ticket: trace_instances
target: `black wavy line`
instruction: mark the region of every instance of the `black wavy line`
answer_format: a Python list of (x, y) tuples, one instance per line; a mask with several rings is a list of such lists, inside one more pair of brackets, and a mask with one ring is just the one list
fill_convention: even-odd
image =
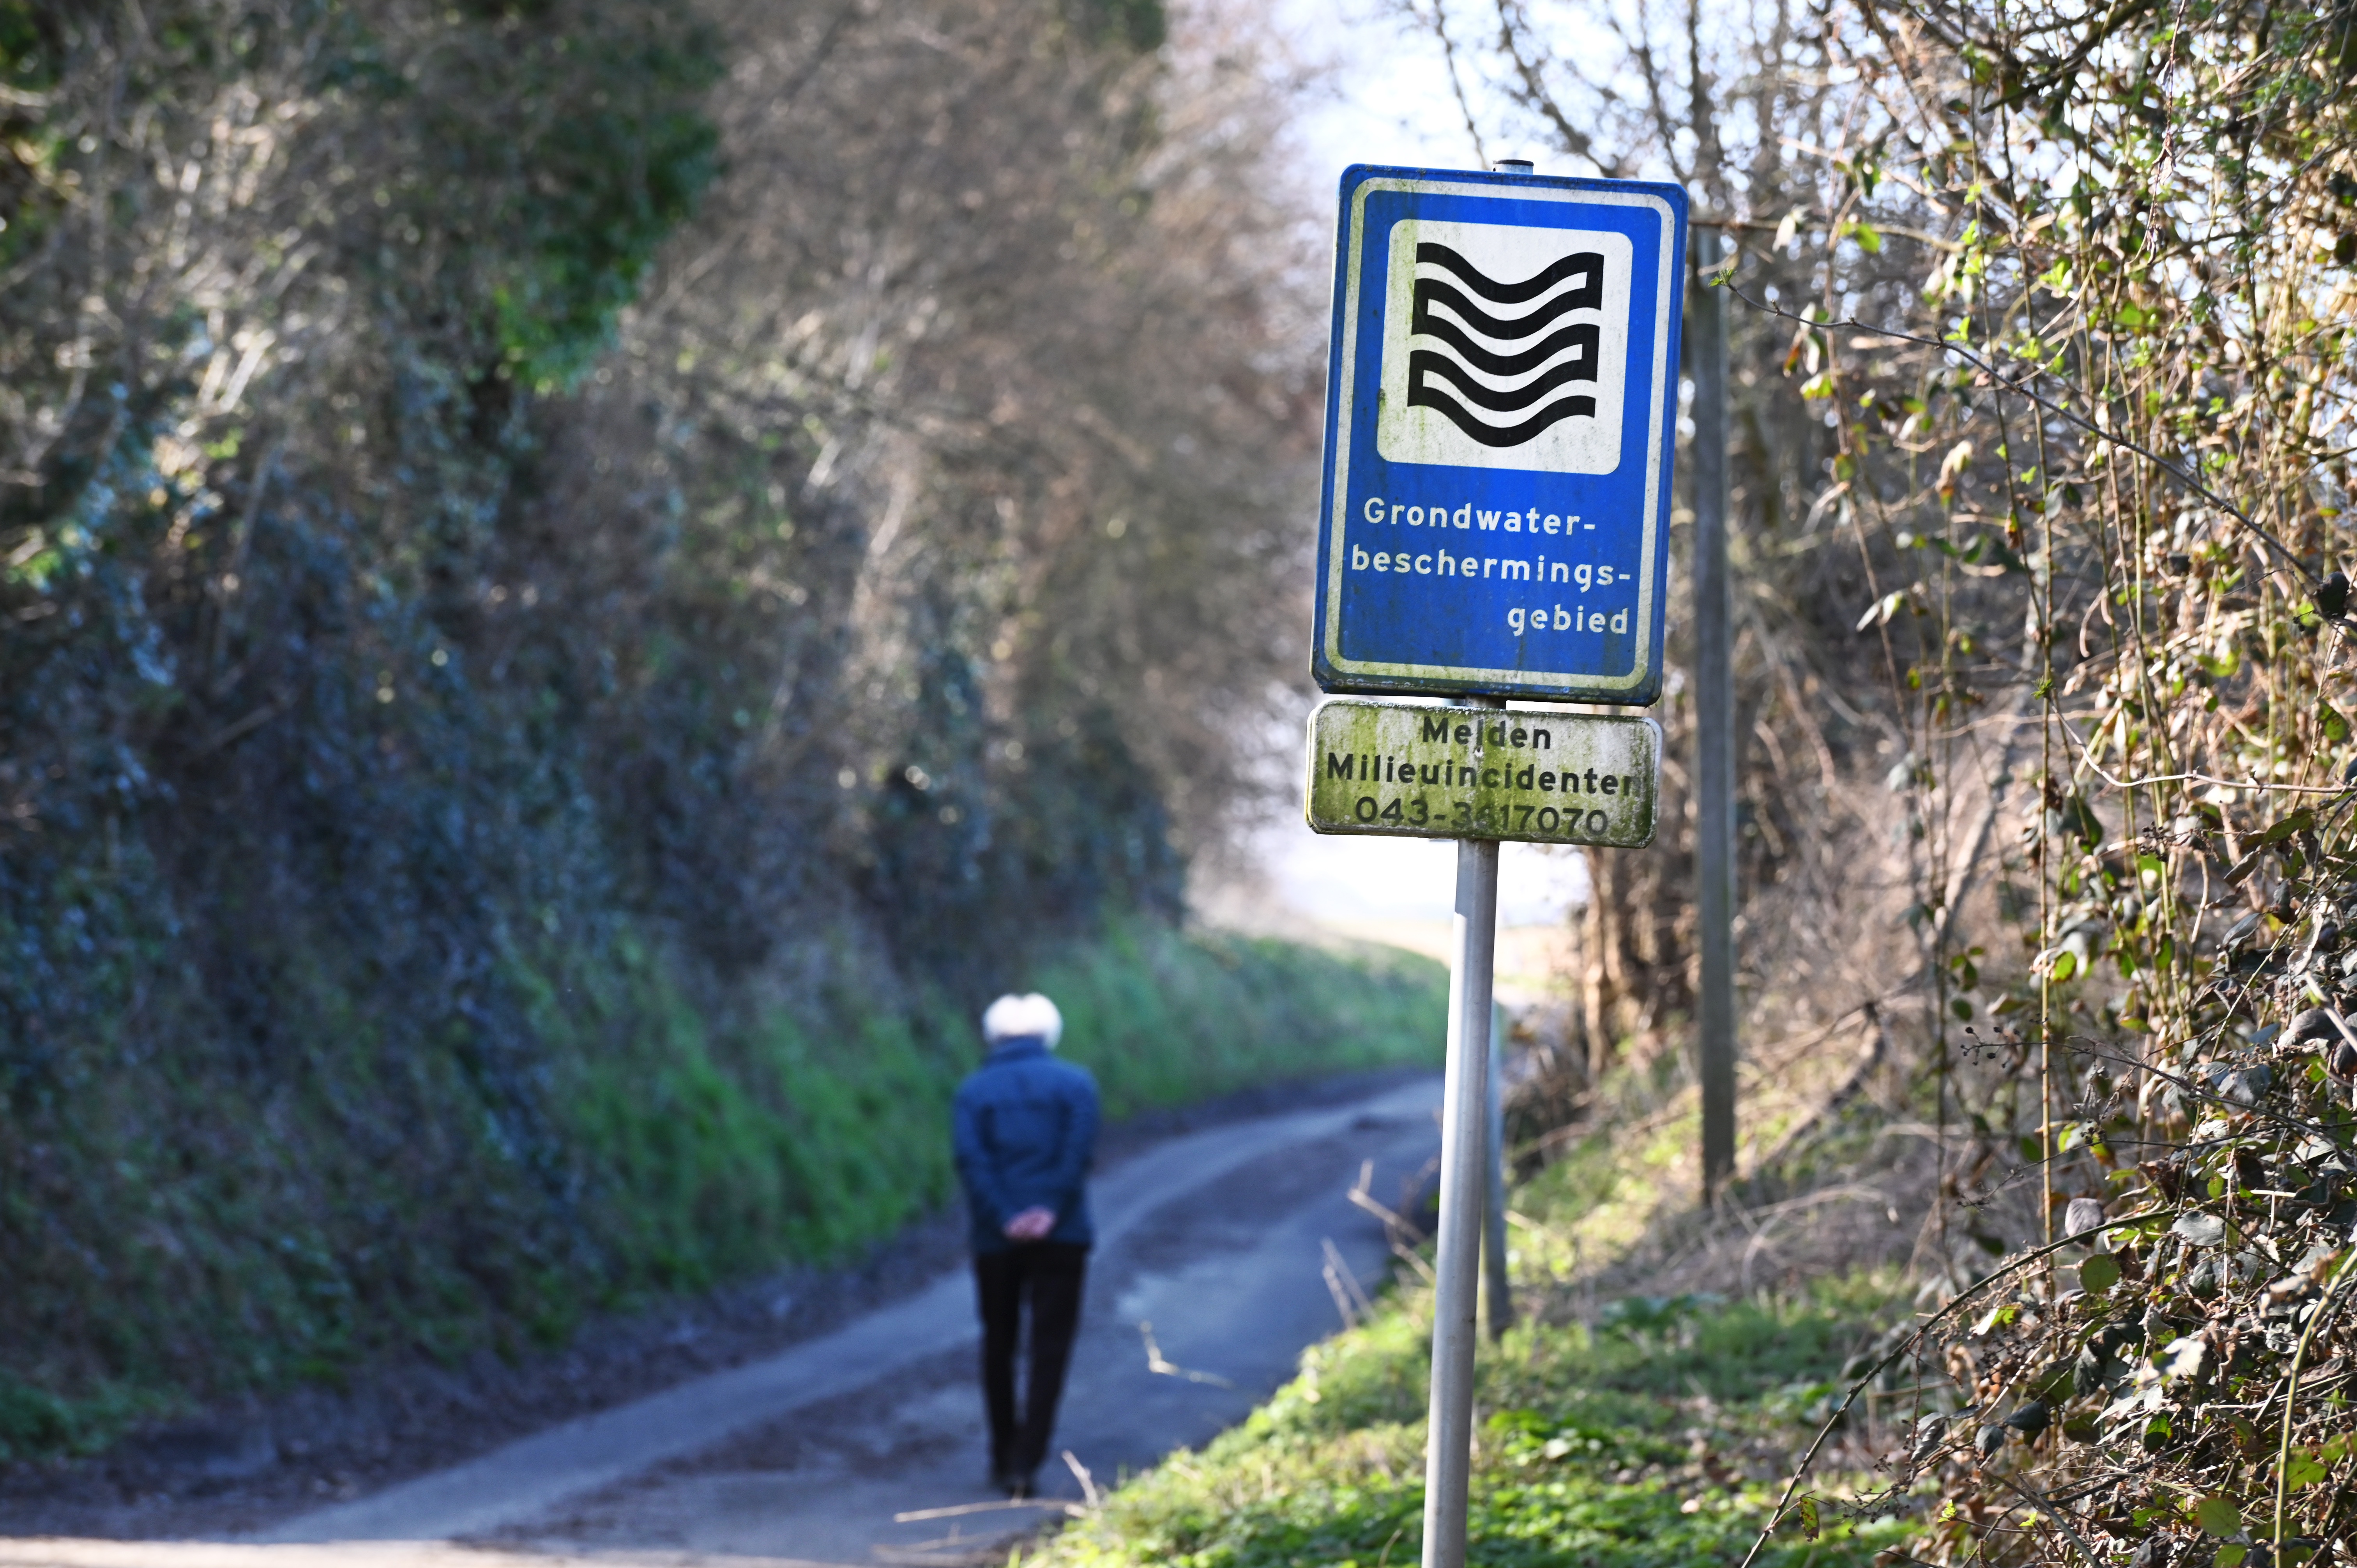
[(1601, 328), (1596, 323), (1576, 323), (1564, 328), (1531, 348), (1515, 354), (1500, 353), (1484, 348), (1455, 323), (1428, 312), (1420, 291), (1411, 320), (1411, 334), (1432, 337), (1450, 346), (1468, 364), (1494, 375), (1517, 375), (1534, 369), (1567, 347), (1582, 350), (1578, 364), (1584, 368), (1580, 379), (1595, 380)]
[(1509, 340), (1531, 337), (1572, 310), (1583, 307), (1569, 303), (1568, 295), (1523, 317), (1508, 319), (1489, 315), (1447, 282), (1437, 279), (1418, 279), (1412, 293), (1415, 320), (1429, 319), (1431, 304), (1447, 304), (1474, 329), (1489, 337)]
[(1418, 242), (1415, 261), (1443, 266), (1453, 272), (1482, 297), (1498, 304), (1519, 304), (1536, 297), (1566, 277), (1583, 272), (1587, 281), (1566, 296), (1570, 308), (1598, 308), (1602, 307), (1604, 259), (1600, 252), (1579, 252), (1565, 257), (1535, 275), (1518, 284), (1501, 284), (1488, 277), (1451, 248), (1439, 243)]
[(1444, 391), (1424, 385), (1418, 373), (1411, 371), (1409, 404), (1431, 407), (1450, 420), (1473, 441), (1491, 447), (1520, 446), (1563, 419), (1577, 415), (1594, 415), (1595, 399), (1583, 393), (1561, 399), (1519, 424), (1501, 429), (1484, 424)]
[(1519, 388), (1501, 392), (1474, 382), (1468, 371), (1449, 357), (1434, 350), (1412, 351), (1409, 360), (1409, 381), (1412, 391), (1419, 382), (1420, 373), (1436, 372), (1455, 384), (1467, 400), (1485, 409), (1506, 413), (1518, 413), (1536, 404), (1544, 395), (1570, 381), (1596, 380), (1591, 367), (1566, 364)]

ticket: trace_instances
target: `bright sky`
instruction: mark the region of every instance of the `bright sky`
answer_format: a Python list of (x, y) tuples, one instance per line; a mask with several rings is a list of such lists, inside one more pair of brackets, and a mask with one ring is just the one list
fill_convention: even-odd
[[(1285, 902), (1303, 914), (1331, 920), (1447, 919), (1452, 912), (1457, 847), (1449, 842), (1313, 835), (1297, 821), (1265, 832), (1272, 878)], [(1501, 854), (1500, 919), (1504, 926), (1556, 925), (1586, 894), (1585, 868), (1575, 850), (1508, 843)]]
[[(1275, 24), (1306, 62), (1331, 65), (1328, 86), (1296, 124), (1306, 178), (1321, 225), (1329, 225), (1340, 171), (1352, 162), (1467, 168), (1480, 166), (1437, 48), (1383, 0), (1277, 0)], [(1317, 836), (1292, 813), (1256, 834), (1255, 855), (1282, 900), (1304, 915), (1332, 919), (1447, 919), (1453, 902), (1456, 847), (1452, 842)], [(1506, 925), (1556, 924), (1586, 891), (1584, 868), (1575, 851), (1510, 843), (1501, 854), (1501, 919)], [(1491, 156), (1536, 156), (1544, 169), (1550, 162), (1534, 149), (1492, 148)]]
[(1428, 38), (1400, 16), (1388, 0), (1276, 0), (1275, 23), (1305, 62), (1332, 67), (1325, 90), (1296, 124), (1318, 187), (1330, 193), (1342, 167), (1353, 162), (1476, 167), (1473, 145), (1456, 105), (1439, 54)]
[[(1330, 198), (1341, 168), (1353, 162), (1465, 168), (1481, 167), (1437, 48), (1428, 35), (1403, 16), (1398, 0), (1275, 0), (1274, 24), (1303, 62), (1330, 67), (1330, 78), (1294, 124), (1318, 188)], [(1572, 172), (1551, 146), (1508, 140), (1485, 146), (1489, 158), (1528, 157), (1541, 172)], [(1551, 16), (1556, 29), (1578, 27), (1577, 16)], [(1469, 80), (1469, 91), (1480, 95), (1480, 83)]]

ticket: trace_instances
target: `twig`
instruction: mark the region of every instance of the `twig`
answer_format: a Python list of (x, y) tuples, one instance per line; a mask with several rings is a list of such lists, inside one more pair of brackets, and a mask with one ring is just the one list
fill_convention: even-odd
[(1321, 1265), (1321, 1274), (1340, 1316), (1345, 1329), (1354, 1329), (1360, 1322), (1360, 1313), (1343, 1285), (1341, 1278), (1329, 1256)]
[(2248, 789), (2267, 792), (2339, 796), (2352, 793), (2347, 785), (2272, 784), (2254, 779), (2235, 780), (2191, 771), (2126, 779), (2116, 779), (2093, 761), (2086, 745), (2072, 729), (2067, 715), (2058, 712), (2054, 719), (2079, 751), (2081, 764), (2114, 789), (2125, 789), (2151, 787), (2168, 783), (2198, 782), (2234, 789)]
[(1061, 1452), (1062, 1459), (1079, 1481), (1082, 1488), (1085, 1507), (1092, 1510), (1101, 1505), (1101, 1495), (1089, 1470), (1079, 1461), (1071, 1450), (1068, 1448)]
[(2274, 1501), (2272, 1539), (2279, 1554), (2285, 1535), (2288, 1465), (2299, 1378), (2303, 1361), (2317, 1330), (2330, 1316), (2339, 1289), (2348, 1273), (2351, 1261), (2357, 1258), (2357, 1247), (2351, 1247), (2335, 1266), (2333, 1276), (2295, 1348), (2287, 1379), (2286, 1403), (2276, 1459), (2276, 1476)]
[(2126, 449), (2146, 459), (2195, 494), (2229, 514), (2255, 535), (2289, 568), (2313, 587), (2319, 578), (2268, 531), (2242, 510), (2164, 457), (2135, 441), (2104, 429), (2028, 385), (2005, 375), (1986, 359), (1958, 344), (1848, 318), (1818, 321), (1744, 294), (1730, 279), (1721, 285), (1757, 311), (1813, 328), (1839, 328), (1908, 342), (1953, 355), (2014, 393), (2036, 403), (2096, 439)]
[(1359, 1182), (1349, 1190), (1347, 1197), (1351, 1203), (1383, 1221), (1385, 1225), (1403, 1234), (1414, 1233), (1415, 1229), (1406, 1219), (1372, 1197), (1367, 1185), (1372, 1180), (1372, 1160), (1363, 1162)]
[(282, 697), (264, 703), (218, 731), (191, 749), (188, 756), (192, 761), (211, 755), (266, 725), (284, 714), (292, 706), (291, 699)]
[(1339, 1280), (1354, 1302), (1361, 1317), (1371, 1317), (1375, 1310), (1373, 1305), (1355, 1273), (1330, 1238), (1321, 1238), (1321, 1244), (1329, 1275)]
[(1231, 1389), (1235, 1386), (1232, 1380), (1215, 1374), (1184, 1369), (1165, 1359), (1153, 1334), (1150, 1321), (1141, 1319), (1139, 1327), (1146, 1354), (1149, 1373), (1177, 1377), (1188, 1381)]
[(1983, 1474), (1996, 1482), (2029, 1500), (2039, 1518), (2049, 1520), (2071, 1541), (2092, 1568), (2105, 1568), (2104, 1559), (2087, 1544), (2062, 1517), (2062, 1509), (2032, 1489), (2015, 1482), (2007, 1477), (1984, 1469)]
[(1791, 1477), (1768, 1522), (1743, 1558), (1738, 1568), (1749, 1568), (1781, 1520), (1827, 1437), (1869, 1383), (1919, 1346), (1927, 1331), (1990, 1285), (2039, 1259), (2107, 1230), (2176, 1215), (2180, 1210), (2175, 1205), (2111, 1219), (2030, 1251), (2000, 1264), (1955, 1296), (1849, 1387), (1844, 1398), (1835, 1404)]
[(898, 1512), (892, 1517), (895, 1523), (918, 1522), (987, 1512), (1033, 1509), (1070, 1509), (1069, 1504), (1054, 1499), (1024, 1498), (988, 1501)]
[(1391, 1249), (1394, 1256), (1410, 1266), (1428, 1286), (1437, 1284), (1437, 1275), (1432, 1267), (1415, 1251), (1399, 1240), (1394, 1240), (1391, 1244)]

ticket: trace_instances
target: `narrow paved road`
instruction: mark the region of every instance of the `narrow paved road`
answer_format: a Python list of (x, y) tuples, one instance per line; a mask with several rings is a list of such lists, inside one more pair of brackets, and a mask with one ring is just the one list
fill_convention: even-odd
[[(0, 1540), (0, 1568), (361, 1568), (465, 1562), (483, 1568), (507, 1553), (676, 1565), (707, 1563), (950, 1565), (1004, 1561), (1006, 1541), (1036, 1524), (1038, 1511), (987, 1506), (971, 1285), (961, 1272), (894, 1305), (780, 1354), (537, 1434), (470, 1462), (287, 1521), (249, 1541), (160, 1543)], [(1094, 1193), (1101, 1235), (1058, 1442), (1102, 1486), (1178, 1446), (1198, 1444), (1240, 1418), (1290, 1374), (1300, 1350), (1340, 1326), (1334, 1275), (1345, 1272), (1372, 1290), (1391, 1265), (1382, 1226), (1346, 1197), (1370, 1161), (1373, 1194), (1395, 1204), (1437, 1154), (1437, 1079), (1338, 1107), (1238, 1122), (1171, 1139), (1099, 1177)], [(1083, 1482), (1071, 1468), (1051, 1465), (1050, 1498), (1079, 1500)]]

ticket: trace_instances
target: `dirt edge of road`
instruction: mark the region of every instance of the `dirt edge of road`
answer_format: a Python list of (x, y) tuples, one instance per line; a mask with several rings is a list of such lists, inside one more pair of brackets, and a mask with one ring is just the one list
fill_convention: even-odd
[[(878, 1243), (856, 1263), (831, 1270), (791, 1267), (708, 1294), (592, 1317), (565, 1348), (506, 1361), (486, 1352), (454, 1369), (418, 1356), (358, 1370), (342, 1391), (315, 1386), (218, 1406), (170, 1423), (135, 1432), (100, 1456), (0, 1465), (0, 1536), (162, 1539), (256, 1530), (285, 1517), (463, 1461), (535, 1431), (643, 1396), (683, 1380), (776, 1353), (911, 1294), (955, 1265), (964, 1253), (962, 1214), (935, 1213)], [(1277, 1112), (1340, 1104), (1429, 1075), (1430, 1069), (1405, 1067), (1264, 1087), (1183, 1108), (1147, 1112), (1109, 1127), (1101, 1140), (1099, 1167), (1105, 1170), (1169, 1137)]]

